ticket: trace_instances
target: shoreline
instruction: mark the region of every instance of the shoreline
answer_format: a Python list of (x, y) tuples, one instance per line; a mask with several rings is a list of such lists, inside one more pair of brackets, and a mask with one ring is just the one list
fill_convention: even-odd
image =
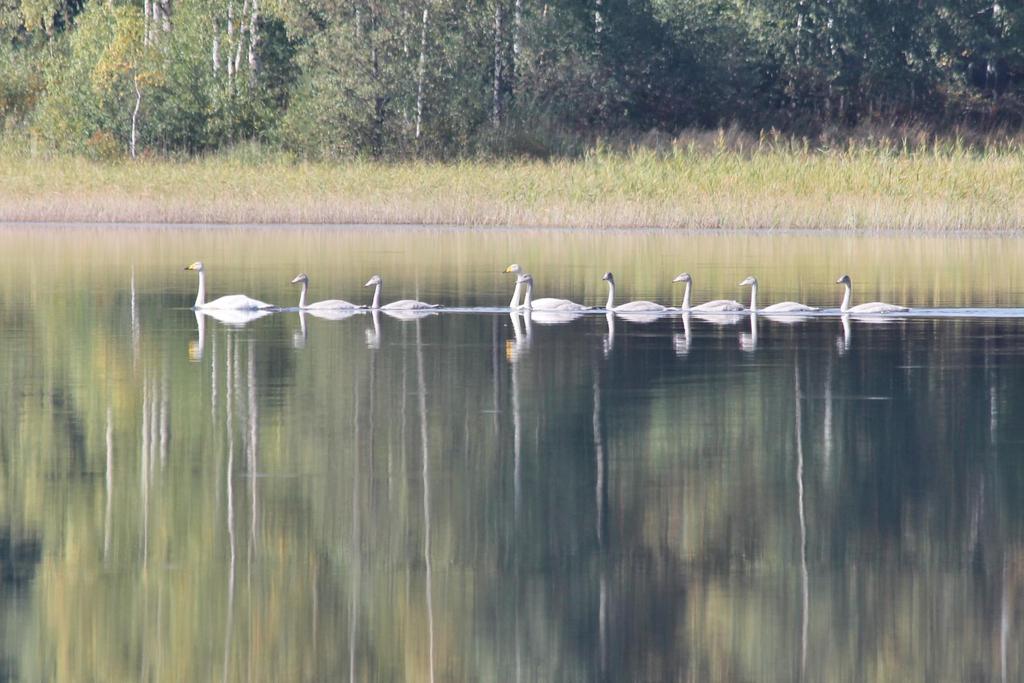
[(750, 227), (680, 228), (657, 226), (624, 227), (620, 226), (544, 225), (465, 225), (446, 223), (324, 223), (290, 222), (265, 223), (253, 222), (187, 222), (70, 220), (66, 221), (44, 220), (13, 220), (0, 218), (0, 232), (29, 228), (84, 230), (177, 230), (190, 231), (229, 230), (273, 230), (288, 229), (363, 232), (374, 230), (394, 232), (468, 232), (517, 233), (527, 232), (623, 234), (684, 234), (696, 236), (719, 235), (755, 236), (790, 235), (814, 237), (851, 236), (937, 238), (1024, 238), (1024, 227), (975, 229), (967, 228), (907, 229), (879, 227), (863, 228)]
[(393, 164), (361, 161), (333, 164), (263, 160), (244, 165), (229, 158), (212, 157), (186, 161), (96, 162), (78, 158), (9, 158), (0, 153), (0, 223), (12, 225), (183, 226), (253, 227), (282, 225), (363, 228), (382, 226), (412, 228), (633, 230), (774, 232), (781, 231), (941, 234), (1014, 234), (1024, 231), (1024, 155), (994, 152), (980, 155), (894, 155), (872, 149), (850, 152), (681, 153), (664, 157), (642, 152), (553, 161), (402, 162)]

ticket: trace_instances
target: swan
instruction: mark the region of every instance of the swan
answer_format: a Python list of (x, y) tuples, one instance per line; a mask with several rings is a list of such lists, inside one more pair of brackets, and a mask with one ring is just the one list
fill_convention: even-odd
[(897, 312), (905, 312), (911, 310), (907, 307), (879, 302), (866, 303), (851, 307), (850, 303), (852, 295), (852, 281), (849, 275), (844, 275), (835, 282), (845, 286), (845, 291), (840, 310), (844, 314), (850, 313), (855, 314), (881, 314)]
[(309, 284), (309, 277), (304, 273), (299, 273), (290, 283), (297, 284), (301, 283), (302, 287), (298, 307), (301, 310), (306, 310), (313, 311), (320, 310), (361, 309), (365, 307), (342, 300), (332, 299), (317, 302), (309, 304), (306, 303), (307, 292)]
[(440, 308), (440, 304), (430, 304), (415, 300), (405, 299), (392, 302), (382, 306), (380, 304), (382, 284), (382, 279), (380, 275), (373, 275), (363, 287), (375, 286), (375, 290), (370, 308), (374, 310), (386, 310), (384, 311), (428, 309)]
[(199, 272), (199, 286), (196, 300), (193, 308), (198, 309), (245, 310), (253, 310), (275, 308), (272, 304), (260, 301), (241, 294), (223, 296), (206, 303), (205, 271), (202, 261), (197, 261), (188, 266), (183, 270), (195, 271)]
[(503, 272), (517, 275), (515, 288), (509, 304), (509, 308), (516, 309), (520, 307), (519, 303), (522, 289), (522, 284), (517, 277), (525, 272), (524, 271), (519, 264), (510, 264)]
[(532, 275), (524, 273), (517, 277), (517, 284), (525, 285), (526, 289), (525, 299), (521, 307), (529, 310), (538, 311), (551, 311), (568, 312), (593, 310), (593, 308), (564, 299), (550, 298), (532, 299), (532, 290), (533, 282)]
[(681, 282), (686, 284), (682, 305), (679, 310), (683, 311), (706, 312), (716, 313), (735, 312), (740, 312), (746, 310), (742, 304), (732, 300), (713, 300), (700, 305), (691, 307), (690, 302), (690, 298), (692, 279), (690, 274), (685, 272), (678, 275), (673, 279), (673, 283), (677, 283)]
[(749, 276), (738, 284), (741, 286), (751, 286), (751, 301), (749, 309), (751, 313), (787, 313), (810, 312), (821, 310), (819, 308), (813, 307), (800, 303), (792, 301), (787, 301), (774, 304), (758, 310), (756, 301), (758, 282), (755, 276)]
[(614, 306), (615, 281), (612, 272), (606, 272), (601, 278), (608, 283), (609, 290), (607, 302), (605, 307), (607, 311), (624, 312), (662, 312), (668, 310), (665, 306), (649, 301), (634, 301)]

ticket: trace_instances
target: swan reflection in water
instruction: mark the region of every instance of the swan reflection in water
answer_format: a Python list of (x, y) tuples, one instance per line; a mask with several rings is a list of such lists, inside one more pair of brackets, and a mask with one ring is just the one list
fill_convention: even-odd
[(545, 325), (567, 324), (579, 319), (583, 315), (582, 313), (565, 311), (542, 311), (534, 310), (527, 312), (534, 323)]
[(609, 311), (606, 315), (607, 332), (602, 345), (604, 358), (608, 358), (614, 347), (615, 339), (615, 315)]
[(895, 323), (901, 319), (873, 315), (861, 316), (846, 314), (840, 316), (843, 332), (842, 338), (836, 338), (837, 349), (841, 355), (850, 350), (852, 342), (852, 321), (856, 321), (860, 325), (890, 325)]
[(197, 328), (197, 339), (190, 341), (188, 347), (188, 355), (190, 360), (195, 362), (202, 359), (205, 347), (206, 327), (206, 316), (232, 327), (242, 327), (253, 321), (270, 315), (272, 311), (257, 309), (204, 309), (193, 309)]
[(746, 316), (738, 314), (720, 314), (718, 315), (694, 315), (693, 318), (704, 322), (720, 326), (734, 325), (744, 320)]
[(739, 346), (742, 351), (751, 352), (756, 351), (758, 342), (758, 313), (752, 312), (749, 317), (750, 319), (750, 332), (741, 332), (739, 335)]
[(513, 328), (514, 340), (506, 340), (505, 351), (507, 360), (514, 363), (527, 354), (532, 346), (532, 320), (533, 314), (528, 310), (524, 312), (521, 318), (519, 313), (514, 311), (509, 314)]
[(692, 336), (691, 325), (691, 314), (688, 312), (683, 312), (681, 316), (683, 325), (683, 332), (673, 334), (672, 342), (674, 351), (677, 357), (682, 357), (688, 355), (691, 347)]
[[(417, 321), (430, 316), (437, 315), (436, 311), (428, 309), (418, 309), (394, 310), (377, 308), (369, 310), (373, 326), (366, 329), (365, 334), (366, 346), (371, 349), (380, 349), (382, 340), (381, 315), (385, 315), (390, 318), (402, 321)], [(350, 314), (357, 314), (360, 312), (356, 311)]]
[(850, 316), (848, 315), (843, 315), (840, 317), (843, 333), (842, 337), (836, 339), (837, 348), (840, 354), (841, 355), (845, 354), (851, 347), (852, 334)]
[(372, 350), (376, 350), (380, 348), (382, 339), (380, 321), (380, 311), (374, 308), (371, 312), (372, 327), (366, 329), (365, 332), (366, 347)]
[(664, 317), (660, 312), (643, 312), (623, 313), (616, 311), (615, 315), (624, 320), (636, 324), (649, 324), (657, 321)]
[(307, 339), (307, 324), (306, 315), (330, 321), (338, 321), (346, 319), (365, 311), (365, 309), (300, 309), (298, 313), (300, 328), (293, 333), (293, 347), (297, 349), (305, 347)]

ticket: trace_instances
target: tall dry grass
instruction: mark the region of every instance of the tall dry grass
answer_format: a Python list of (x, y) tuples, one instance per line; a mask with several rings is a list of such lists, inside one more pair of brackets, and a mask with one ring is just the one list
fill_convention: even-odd
[(183, 161), (96, 162), (78, 158), (50, 158), (0, 149), (0, 221), (191, 223), (317, 223), (774, 229), (1010, 230), (1024, 229), (1024, 145), (1014, 137), (971, 144), (959, 138), (937, 139), (927, 135), (870, 137), (833, 143), (763, 134), (760, 138), (725, 130), (684, 136), (622, 151), (598, 148), (580, 158), (569, 160), (466, 161), (450, 163), (415, 161), (393, 163), (355, 161), (339, 164), (302, 162), (275, 155), (222, 155)]

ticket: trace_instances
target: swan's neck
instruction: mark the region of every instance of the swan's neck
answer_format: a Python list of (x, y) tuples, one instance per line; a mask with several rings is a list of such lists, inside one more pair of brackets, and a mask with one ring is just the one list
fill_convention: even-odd
[(612, 310), (614, 306), (614, 298), (615, 286), (613, 281), (609, 280), (608, 285), (609, 290), (608, 293), (608, 297), (606, 305), (606, 310)]
[(522, 285), (523, 284), (517, 281), (514, 290), (512, 297), (510, 301), (509, 307), (513, 309), (518, 308), (521, 294)]
[(532, 284), (527, 282), (526, 287), (526, 291), (523, 306), (526, 310), (532, 309)]
[(757, 296), (757, 282), (751, 285), (751, 290), (750, 311), (754, 314), (757, 310), (756, 298)]
[(199, 279), (199, 283), (197, 297), (195, 303), (195, 308), (199, 308), (205, 305), (206, 293), (205, 273), (202, 269), (198, 271)]
[(375, 288), (374, 295), (372, 300), (371, 309), (380, 309), (380, 304), (382, 285), (381, 283), (376, 283)]
[(686, 281), (685, 286), (684, 295), (681, 308), (683, 310), (689, 310), (691, 307), (691, 283)]
[(306, 282), (302, 282), (302, 285), (299, 302), (299, 308), (302, 309), (306, 308), (306, 302), (308, 283)]
[(845, 292), (840, 309), (842, 312), (846, 312), (850, 306), (852, 295), (852, 285), (844, 282)]

